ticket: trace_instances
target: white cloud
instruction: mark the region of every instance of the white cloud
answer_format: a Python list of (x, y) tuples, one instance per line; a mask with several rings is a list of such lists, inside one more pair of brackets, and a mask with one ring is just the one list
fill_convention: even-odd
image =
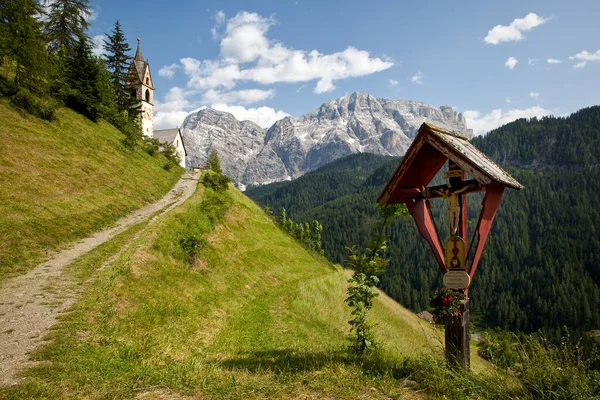
[(538, 60), (536, 59), (528, 58), (528, 65), (530, 66), (534, 66), (537, 62)]
[(354, 77), (364, 76), (390, 68), (394, 62), (371, 56), (369, 52), (350, 47), (342, 51), (330, 54), (322, 54), (316, 50), (308, 51), (287, 48), (284, 44), (270, 40), (266, 35), (270, 27), (276, 23), (273, 18), (265, 18), (257, 14), (243, 11), (226, 21), (225, 34), (221, 41), (220, 59), (200, 61), (189, 57), (180, 60), (183, 69), (189, 79), (188, 85), (200, 91), (221, 88), (230, 90), (240, 81), (248, 81), (263, 84), (305, 82), (317, 80), (314, 93), (323, 93), (335, 89), (334, 81)]
[(101, 11), (101, 7), (97, 6), (90, 8), (90, 12), (86, 18), (88, 22), (90, 22), (95, 21), (98, 17)]
[(194, 92), (177, 87), (171, 87), (165, 96), (165, 101), (161, 102), (155, 99), (154, 129), (168, 129), (180, 126), (189, 112), (184, 110), (193, 108), (194, 104), (189, 101), (188, 99)]
[(181, 126), (184, 120), (189, 113), (185, 111), (179, 111), (175, 112), (156, 112), (154, 115), (154, 130), (166, 129), (170, 129), (175, 128)]
[(271, 18), (265, 18), (255, 13), (250, 13), (243, 11), (227, 21), (226, 34), (221, 43), (221, 56), (225, 61), (235, 63), (242, 63), (255, 61), (261, 56), (262, 52), (270, 48), (269, 40), (266, 36), (268, 29), (276, 22)]
[(422, 72), (418, 71), (411, 79), (411, 81), (416, 84), (422, 84), (423, 82), (423, 76)]
[(105, 54), (104, 45), (104, 41), (108, 38), (104, 35), (97, 35), (93, 37), (92, 38), (92, 52), (95, 56), (100, 57), (104, 55)]
[(159, 75), (166, 78), (170, 79), (174, 78), (176, 70), (181, 68), (178, 64), (173, 63), (172, 65), (162, 67), (158, 72)]
[(314, 92), (323, 93), (335, 89), (333, 81), (352, 77), (364, 76), (390, 68), (394, 63), (377, 58), (371, 58), (369, 52), (350, 47), (340, 52), (324, 55), (315, 50), (308, 52), (286, 49), (281, 44), (277, 44), (261, 55), (256, 67), (247, 69), (242, 72), (244, 78), (262, 84), (271, 84), (281, 82), (303, 82), (318, 79)]
[(509, 57), (505, 63), (504, 65), (510, 69), (513, 70), (518, 62), (518, 60), (517, 59), (513, 57)]
[(251, 104), (262, 101), (272, 97), (276, 94), (274, 90), (265, 90), (253, 89), (223, 92), (214, 89), (210, 89), (203, 93), (201, 100), (202, 104), (217, 103)]
[(515, 109), (504, 111), (500, 109), (494, 109), (489, 114), (483, 115), (480, 111), (470, 110), (464, 111), (463, 114), (467, 121), (467, 126), (474, 131), (475, 135), (480, 135), (498, 127), (520, 118), (525, 118), (540, 117), (551, 114), (549, 110), (546, 110), (538, 106), (536, 106), (526, 109)]
[(512, 103), (512, 99), (510, 97), (506, 97), (505, 99), (506, 103)]
[(588, 61), (600, 61), (600, 50), (598, 50), (594, 53), (589, 53), (588, 51), (584, 50), (583, 51), (579, 53), (574, 56), (569, 57), (570, 60), (579, 60), (580, 62), (575, 65), (574, 68), (581, 68), (585, 67)]
[(507, 26), (497, 25), (492, 29), (490, 30), (484, 40), (488, 44), (492, 44), (496, 45), (502, 42), (517, 41), (524, 39), (523, 33), (532, 29), (548, 21), (548, 20), (541, 17), (534, 13), (529, 13), (523, 18), (518, 18), (514, 20)]
[(539, 100), (539, 95), (540, 97), (539, 93), (535, 92), (531, 92), (530, 91), (529, 96), (537, 100), (538, 98)]
[(184, 58), (180, 60), (183, 71), (189, 79), (187, 85), (190, 87), (200, 91), (217, 88), (231, 89), (235, 86), (237, 81), (242, 79), (242, 75), (238, 65), (234, 64), (227, 65), (219, 61), (207, 60), (201, 61), (191, 58)]
[(213, 104), (211, 107), (216, 110), (228, 112), (234, 115), (239, 121), (249, 120), (254, 122), (263, 128), (267, 128), (277, 121), (290, 115), (289, 114), (281, 110), (276, 111), (272, 108), (264, 106), (257, 108), (251, 108), (247, 109), (242, 106), (229, 106), (225, 104)]
[(557, 64), (562, 63), (562, 61), (557, 59), (549, 58), (547, 60), (548, 65), (549, 64)]
[(182, 111), (187, 108), (188, 109), (195, 106), (187, 99), (194, 94), (193, 91), (187, 91), (184, 89), (177, 87), (171, 87), (165, 96), (165, 101), (163, 102), (155, 100), (155, 112), (177, 112)]
[(217, 11), (214, 17), (216, 24), (212, 29), (211, 27), (211, 35), (213, 39), (214, 40), (218, 40), (219, 36), (218, 29), (219, 28), (224, 24), (225, 20), (225, 14), (223, 11), (219, 10), (220, 11)]
[(391, 87), (395, 87), (398, 86), (399, 82), (397, 80), (391, 79), (389, 80), (389, 84)]
[(225, 13), (221, 10), (220, 10), (216, 12), (215, 17), (216, 22), (218, 26), (222, 25), (225, 21)]

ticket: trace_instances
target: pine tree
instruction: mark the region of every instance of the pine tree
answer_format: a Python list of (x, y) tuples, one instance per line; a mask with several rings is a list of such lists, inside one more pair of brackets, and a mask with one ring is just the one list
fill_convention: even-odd
[(285, 227), (287, 224), (286, 208), (282, 207), (280, 217), (281, 224)]
[(0, 57), (5, 56), (14, 61), (16, 66), (14, 84), (17, 91), (23, 87), (36, 92), (43, 92), (46, 86), (44, 78), (49, 68), (48, 58), (45, 49), (45, 43), (40, 24), (35, 17), (43, 12), (37, 2), (33, 0), (9, 0), (0, 2)]
[(95, 121), (100, 117), (99, 106), (101, 102), (99, 89), (98, 86), (101, 66), (98, 60), (93, 56), (90, 43), (88, 39), (85, 35), (81, 34), (77, 41), (71, 57), (67, 59), (67, 83), (70, 88), (70, 92), (67, 98), (66, 105), (78, 112)]
[(323, 228), (319, 221), (313, 219), (312, 224), (312, 235), (313, 233), (312, 240), (312, 245), (315, 250), (320, 253), (322, 253), (322, 234)]
[(52, 0), (48, 3), (49, 7), (48, 19), (45, 28), (49, 40), (48, 49), (50, 53), (57, 54), (63, 47), (69, 56), (74, 52), (80, 37), (84, 36), (89, 24), (86, 19), (91, 15), (91, 8), (88, 4), (88, 0)]
[(215, 173), (222, 174), (221, 162), (220, 161), (217, 150), (216, 149), (212, 149), (208, 156), (206, 163), (206, 168), (211, 170), (215, 172)]
[(107, 34), (108, 40), (104, 40), (103, 48), (106, 52), (105, 59), (108, 70), (111, 72), (111, 81), (113, 84), (114, 91), (117, 97), (117, 104), (119, 112), (127, 110), (133, 105), (133, 99), (125, 89), (125, 83), (129, 64), (132, 57), (128, 54), (131, 50), (126, 40), (119, 21), (117, 19), (114, 29), (111, 34)]

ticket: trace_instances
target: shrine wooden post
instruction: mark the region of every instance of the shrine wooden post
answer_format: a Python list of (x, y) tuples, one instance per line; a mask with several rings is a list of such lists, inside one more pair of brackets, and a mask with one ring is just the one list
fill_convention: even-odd
[[(445, 352), (448, 363), (453, 366), (459, 366), (466, 369), (470, 368), (469, 324), (470, 314), (470, 302), (468, 296), (468, 290), (472, 281), (504, 191), (506, 187), (521, 190), (523, 186), (471, 144), (465, 136), (423, 122), (417, 136), (377, 201), (380, 205), (404, 203), (415, 222), (419, 232), (428, 243), (444, 279), (445, 286), (464, 292), (465, 300), (459, 315), (445, 320)], [(440, 239), (430, 209), (429, 199), (444, 198), (448, 201), (448, 218), (451, 235), (445, 247)], [(470, 241), (468, 240), (467, 207), (467, 193), (485, 192), (482, 204), (482, 210), (474, 233)], [(444, 176), (449, 180), (446, 185), (427, 187), (433, 178), (448, 161), (448, 170)], [(473, 178), (467, 181), (467, 174)]]

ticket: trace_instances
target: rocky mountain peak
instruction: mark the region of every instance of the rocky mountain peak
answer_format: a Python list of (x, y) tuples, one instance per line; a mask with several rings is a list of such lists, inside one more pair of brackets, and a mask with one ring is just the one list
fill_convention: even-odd
[(266, 131), (251, 121), (238, 122), (232, 114), (210, 109), (204, 109), (189, 115), (183, 123), (182, 132), (188, 152), (188, 165), (202, 164), (211, 150), (216, 148), (221, 158), (224, 172), (240, 185), (259, 184), (295, 178), (334, 160), (353, 153), (362, 152), (399, 156), (404, 154), (422, 123), (427, 122), (470, 135), (464, 116), (446, 105), (437, 108), (425, 103), (408, 100), (396, 100), (385, 98), (377, 98), (369, 94), (354, 92), (323, 104), (315, 110), (299, 117), (287, 117), (276, 122)]

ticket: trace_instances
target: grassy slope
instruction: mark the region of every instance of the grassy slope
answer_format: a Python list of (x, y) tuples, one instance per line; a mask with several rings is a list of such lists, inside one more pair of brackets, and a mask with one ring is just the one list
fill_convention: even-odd
[[(400, 398), (420, 398), (421, 394), (403, 387), (403, 374), (400, 367), (405, 357), (429, 354), (440, 357), (441, 334), (385, 296), (380, 296), (373, 313), (378, 336), (385, 344), (381, 357), (362, 363), (346, 354), (349, 313), (344, 303), (347, 272), (307, 252), (263, 214), (262, 210), (236, 190), (222, 199), (207, 189), (204, 201), (199, 193), (156, 225), (109, 269), (102, 273), (68, 318), (61, 323), (51, 336), (55, 340), (37, 353), (37, 359), (47, 361), (28, 373), (30, 377), (24, 384), (0, 392), (0, 398), (47, 397), (125, 398), (145, 394), (153, 398), (179, 398), (175, 394), (224, 398)], [(181, 250), (180, 240), (191, 236), (200, 237), (200, 256), (192, 262)], [(232, 203), (221, 225), (218, 209), (223, 210)], [(482, 368), (481, 361), (473, 355), (476, 370)]]
[(9, 105), (6, 99), (0, 99), (0, 216), (0, 280), (11, 274), (24, 272), (42, 260), (47, 253), (103, 227), (130, 211), (159, 198), (169, 190), (182, 173), (179, 168), (168, 172), (162, 168), (165, 162), (163, 156), (151, 157), (138, 149), (131, 153), (124, 150), (121, 144), (122, 134), (104, 121), (97, 124), (67, 109), (58, 110), (58, 121), (48, 122), (20, 112)]

